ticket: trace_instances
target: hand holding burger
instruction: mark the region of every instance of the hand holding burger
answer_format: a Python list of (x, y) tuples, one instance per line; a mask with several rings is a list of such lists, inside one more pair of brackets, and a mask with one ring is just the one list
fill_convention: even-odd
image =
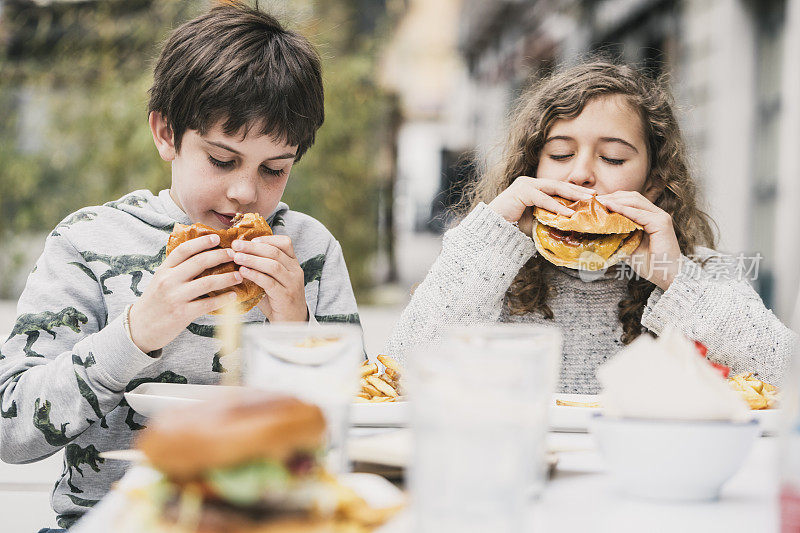
[[(510, 222), (519, 224), (519, 229), (528, 235), (534, 235), (534, 207), (565, 219), (572, 217), (576, 212), (571, 203), (594, 198), (610, 211), (633, 223), (639, 231), (640, 242), (631, 250), (630, 245), (634, 240), (627, 240), (628, 247), (619, 251), (613, 262), (626, 260), (637, 275), (650, 281), (665, 291), (680, 270), (681, 251), (670, 215), (654, 204), (650, 194), (646, 197), (639, 192), (622, 190), (607, 194), (598, 195), (597, 191), (565, 181), (521, 176), (489, 203), (489, 207)], [(603, 261), (606, 267), (614, 263)], [(653, 190), (653, 195), (660, 191)]]
[(679, 273), (682, 254), (670, 214), (654, 204), (655, 197), (660, 191), (654, 190), (646, 196), (636, 191), (620, 191), (596, 196), (597, 200), (611, 210), (628, 218), (643, 228), (644, 234), (641, 244), (632, 253), (628, 263), (637, 275), (648, 280), (663, 290), (667, 290), (673, 280)]
[(265, 296), (259, 301), (258, 306), (270, 322), (308, 321), (308, 309), (305, 297), (305, 275), (294, 252), (291, 238), (284, 235), (261, 236), (252, 240), (237, 240), (232, 243), (232, 247), (235, 252), (234, 261), (246, 282), (252, 282), (265, 292)]
[(162, 348), (172, 340), (195, 319), (202, 315), (214, 313), (230, 302), (236, 301), (240, 312), (245, 312), (254, 306), (264, 295), (263, 289), (255, 283), (246, 281), (233, 262), (235, 254), (230, 245), (236, 238), (251, 239), (272, 234), (271, 229), (259, 214), (249, 213), (245, 215), (237, 215), (231, 228), (221, 231), (199, 223), (191, 226), (176, 224), (167, 244), (167, 255), (164, 261), (155, 271), (152, 279), (141, 296), (130, 309), (129, 319), (131, 339), (141, 351), (149, 353)]
[(520, 230), (529, 235), (532, 221), (531, 208), (537, 206), (555, 213), (570, 217), (575, 212), (552, 197), (557, 196), (572, 200), (580, 200), (589, 199), (595, 194), (594, 190), (564, 181), (520, 176), (507, 188), (488, 204), (488, 207), (496, 212), (512, 223), (519, 223)]

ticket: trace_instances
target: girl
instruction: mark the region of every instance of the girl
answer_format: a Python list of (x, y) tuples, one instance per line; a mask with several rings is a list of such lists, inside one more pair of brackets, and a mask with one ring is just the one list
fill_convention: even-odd
[[(737, 269), (737, 259), (713, 251), (714, 237), (708, 216), (697, 207), (697, 188), (687, 168), (686, 151), (667, 89), (631, 67), (600, 61), (580, 65), (546, 78), (521, 97), (502, 158), (467, 193), (464, 201), (466, 218), (445, 234), (441, 253), (392, 332), (385, 351), (403, 361), (413, 346), (436, 339), (447, 326), (487, 321), (553, 324), (560, 327), (564, 337), (560, 392), (599, 393), (595, 372), (598, 366), (645, 331), (657, 335), (670, 323), (709, 348), (709, 359), (732, 367), (732, 372), (755, 372), (763, 380), (776, 383), (784, 372), (796, 338), (762, 302)], [(645, 238), (629, 259), (592, 278), (579, 271), (552, 265), (537, 253), (530, 237), (533, 205), (567, 216), (573, 211), (554, 200), (553, 195), (576, 201), (594, 196), (610, 210), (624, 215), (644, 227)]]

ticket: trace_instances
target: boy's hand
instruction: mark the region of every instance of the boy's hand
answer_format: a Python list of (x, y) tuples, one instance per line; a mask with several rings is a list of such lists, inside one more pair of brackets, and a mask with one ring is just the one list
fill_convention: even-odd
[(241, 282), (243, 276), (238, 272), (210, 275), (195, 280), (205, 269), (232, 261), (233, 251), (229, 249), (208, 250), (219, 244), (219, 235), (208, 235), (184, 241), (172, 251), (155, 271), (153, 278), (139, 300), (135, 302), (130, 311), (130, 332), (134, 344), (146, 353), (162, 348), (172, 340), (197, 317), (210, 313), (236, 298), (232, 291), (206, 298), (198, 298), (212, 291), (225, 289)]
[(291, 239), (284, 235), (273, 235), (256, 238), (250, 241), (237, 240), (232, 243), (232, 248), (237, 252), (234, 257), (234, 262), (239, 265), (242, 276), (254, 282), (265, 290), (266, 295), (258, 304), (259, 308), (271, 322), (304, 321), (308, 320), (308, 309), (306, 304), (304, 287), (305, 275), (294, 253)]

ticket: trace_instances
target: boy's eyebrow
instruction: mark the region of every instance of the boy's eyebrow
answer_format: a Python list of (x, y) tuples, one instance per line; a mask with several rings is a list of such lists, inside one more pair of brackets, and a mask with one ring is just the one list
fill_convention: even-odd
[[(638, 149), (633, 145), (623, 139), (615, 137), (601, 137), (600, 140), (602, 142), (615, 142), (620, 143), (630, 148), (638, 154)], [(574, 141), (572, 137), (562, 135), (549, 137), (545, 142), (545, 144), (555, 140)]]
[[(218, 147), (222, 148), (231, 152), (238, 155), (242, 155), (240, 152), (229, 146), (223, 143), (209, 140), (204, 140), (208, 143)], [(266, 160), (269, 161), (283, 159), (295, 158), (297, 153), (290, 152), (286, 152), (286, 153), (271, 157)]]

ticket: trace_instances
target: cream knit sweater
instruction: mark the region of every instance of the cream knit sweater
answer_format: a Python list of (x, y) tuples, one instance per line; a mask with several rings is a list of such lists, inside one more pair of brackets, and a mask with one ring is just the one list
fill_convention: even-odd
[[(484, 204), (480, 204), (457, 226), (444, 235), (442, 251), (423, 282), (418, 286), (386, 344), (385, 351), (404, 363), (414, 347), (436, 340), (449, 326), (498, 321), (556, 325), (563, 331), (563, 349), (559, 388), (561, 392), (599, 393), (599, 385), (595, 375), (597, 367), (621, 349), (622, 326), (618, 318), (618, 302), (626, 295), (628, 278), (620, 275), (629, 266), (619, 265), (593, 281), (584, 281), (577, 271), (554, 266), (549, 273), (550, 285), (556, 290), (548, 301), (555, 317), (548, 321), (539, 314), (512, 315), (508, 312), (506, 293), (519, 270), (536, 252), (532, 240)], [(673, 324), (691, 338), (703, 342), (709, 349), (709, 359), (732, 367), (732, 373), (753, 372), (766, 382), (779, 383), (799, 339), (763, 303), (747, 281), (736, 275), (734, 258), (701, 248), (697, 255), (711, 258), (703, 267), (686, 257), (682, 258), (681, 270), (666, 292), (657, 288), (651, 293), (642, 317), (642, 325), (657, 335), (669, 324)]]

